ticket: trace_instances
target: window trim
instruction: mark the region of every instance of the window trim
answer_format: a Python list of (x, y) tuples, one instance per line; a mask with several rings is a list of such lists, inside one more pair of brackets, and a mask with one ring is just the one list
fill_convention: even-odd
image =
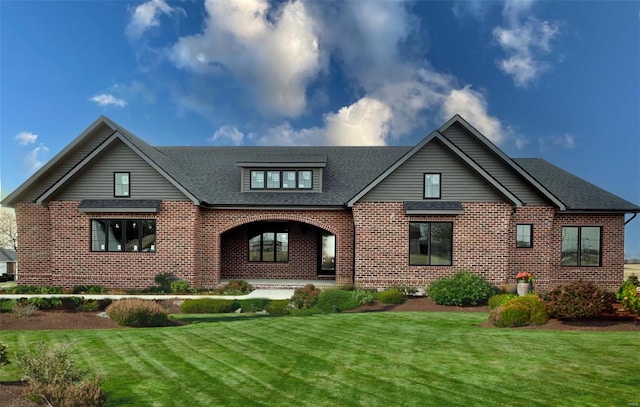
[[(114, 171), (113, 174), (113, 194), (114, 198), (126, 198), (131, 197), (131, 174), (130, 172), (122, 171)], [(120, 175), (124, 175), (126, 174), (127, 176), (127, 191), (126, 195), (121, 194), (121, 195), (117, 194), (117, 184), (118, 176)]]
[[(249, 186), (250, 190), (258, 191), (262, 191), (266, 190), (271, 191), (306, 191), (313, 190), (314, 182), (313, 183), (314, 171), (310, 169), (252, 169), (249, 172)], [(294, 187), (283, 187), (284, 173), (289, 173), (294, 171), (295, 175), (295, 183)], [(253, 173), (263, 173), (263, 187), (254, 187), (252, 181)], [(278, 173), (279, 183), (277, 187), (269, 187), (268, 185), (269, 173)], [(310, 176), (310, 182), (309, 187), (300, 187), (300, 181), (304, 172), (308, 172)]]
[[(138, 229), (138, 248), (143, 248), (144, 230), (142, 226), (145, 222), (152, 221), (154, 222), (154, 231), (157, 239), (157, 218), (142, 218), (138, 219), (120, 218), (91, 218), (89, 221), (89, 244), (90, 252), (95, 253), (155, 253), (157, 250), (156, 238), (148, 251), (140, 250), (141, 249), (126, 251), (126, 238), (127, 222), (135, 222), (140, 223), (140, 227)], [(122, 222), (122, 228), (125, 232), (122, 235), (119, 242), (122, 248), (121, 250), (109, 250), (109, 237), (110, 223), (112, 222)], [(104, 250), (94, 250), (93, 223), (94, 221), (99, 222), (105, 222), (104, 236)]]
[[(560, 245), (561, 243), (560, 254), (560, 263), (561, 267), (577, 267), (584, 268), (582, 267), (594, 268), (603, 267), (602, 261), (603, 257), (602, 258), (603, 238), (602, 240), (603, 232), (603, 226), (599, 225), (562, 225), (561, 228)], [(582, 228), (597, 228), (599, 231), (598, 263), (597, 265), (582, 265)], [(562, 252), (563, 232), (565, 228), (576, 228), (578, 232), (577, 237), (578, 246), (577, 249), (577, 265), (564, 265), (562, 261)]]
[[(441, 199), (442, 193), (442, 173), (436, 172), (426, 172), (424, 173), (423, 174), (423, 199)], [(427, 175), (432, 176), (437, 175), (438, 177), (438, 195), (436, 196), (427, 196)]]
[[(533, 248), (534, 244), (533, 240), (534, 232), (534, 228), (533, 224), (529, 223), (517, 223), (516, 226), (516, 248), (519, 249), (528, 249)], [(518, 245), (518, 227), (521, 226), (528, 226), (530, 227), (529, 232), (529, 245), (527, 246), (522, 246)]]
[[(454, 263), (454, 222), (450, 221), (409, 221), (408, 252), (408, 262), (410, 267), (452, 267)], [(431, 244), (431, 224), (449, 224), (451, 228), (451, 240), (450, 253), (449, 264), (432, 264), (431, 257), (432, 253), (430, 252), (428, 256), (428, 264), (412, 264), (411, 257), (411, 234), (410, 232), (412, 223), (430, 224), (429, 229), (429, 244)]]

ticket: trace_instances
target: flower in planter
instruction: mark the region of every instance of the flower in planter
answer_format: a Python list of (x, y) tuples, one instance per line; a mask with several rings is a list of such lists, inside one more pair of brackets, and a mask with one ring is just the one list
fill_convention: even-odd
[(528, 272), (521, 272), (517, 273), (516, 278), (517, 282), (522, 283), (529, 283), (533, 282), (535, 278), (533, 274)]

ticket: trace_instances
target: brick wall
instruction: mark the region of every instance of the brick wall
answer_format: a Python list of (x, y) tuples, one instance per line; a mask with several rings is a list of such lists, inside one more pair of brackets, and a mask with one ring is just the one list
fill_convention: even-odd
[(51, 274), (52, 265), (51, 260), (51, 226), (49, 218), (49, 212), (47, 208), (33, 203), (19, 203), (15, 205), (16, 220), (18, 227), (18, 247), (17, 256), (19, 272), (19, 284), (24, 285), (52, 285)]
[[(559, 285), (579, 280), (590, 281), (607, 290), (617, 290), (623, 279), (624, 215), (558, 214), (554, 208), (545, 206), (533, 206), (514, 209), (511, 205), (502, 203), (463, 203), (464, 213), (456, 216), (406, 216), (402, 202), (362, 202), (354, 205), (353, 211), (356, 228), (356, 284), (363, 287), (382, 288), (400, 284), (423, 288), (438, 278), (449, 276), (460, 270), (467, 270), (478, 274), (496, 286), (514, 284), (516, 272), (529, 271), (536, 275), (535, 289), (543, 293)], [(410, 221), (453, 221), (453, 266), (409, 266), (409, 225)], [(582, 226), (602, 226), (602, 267), (561, 267), (561, 234), (563, 225)], [(533, 248), (516, 248), (516, 227), (518, 223), (533, 224)]]

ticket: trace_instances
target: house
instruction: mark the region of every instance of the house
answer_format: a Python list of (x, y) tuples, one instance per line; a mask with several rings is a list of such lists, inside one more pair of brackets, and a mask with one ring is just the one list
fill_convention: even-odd
[(11, 280), (15, 279), (17, 271), (17, 260), (16, 251), (0, 247), (0, 281), (4, 281)]
[(170, 273), (196, 287), (212, 287), (227, 279), (266, 279), (272, 284), (293, 280), (322, 280), (371, 288), (405, 285), (421, 287), (460, 270), (471, 270), (497, 285), (514, 282), (517, 271), (535, 272), (537, 290), (545, 290), (575, 280), (591, 281), (604, 288), (617, 290), (623, 278), (624, 226), (628, 215), (636, 216), (640, 207), (601, 189), (541, 159), (512, 159), (457, 114), (414, 147), (153, 147), (106, 117), (101, 117), (1, 203), (16, 209), (19, 237), (20, 284), (74, 286), (88, 283), (120, 288), (152, 286), (158, 273)]

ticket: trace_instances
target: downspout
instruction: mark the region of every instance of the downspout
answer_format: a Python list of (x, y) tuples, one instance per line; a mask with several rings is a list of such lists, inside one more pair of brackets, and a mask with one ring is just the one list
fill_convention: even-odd
[(352, 213), (353, 231), (353, 238), (352, 251), (353, 251), (352, 256), (352, 286), (356, 287), (355, 286), (356, 261), (356, 225), (355, 218), (353, 212), (353, 208), (351, 208)]
[(635, 212), (631, 215), (633, 216), (630, 218), (626, 221), (625, 221), (624, 225), (626, 225), (632, 221), (637, 215), (639, 213)]

